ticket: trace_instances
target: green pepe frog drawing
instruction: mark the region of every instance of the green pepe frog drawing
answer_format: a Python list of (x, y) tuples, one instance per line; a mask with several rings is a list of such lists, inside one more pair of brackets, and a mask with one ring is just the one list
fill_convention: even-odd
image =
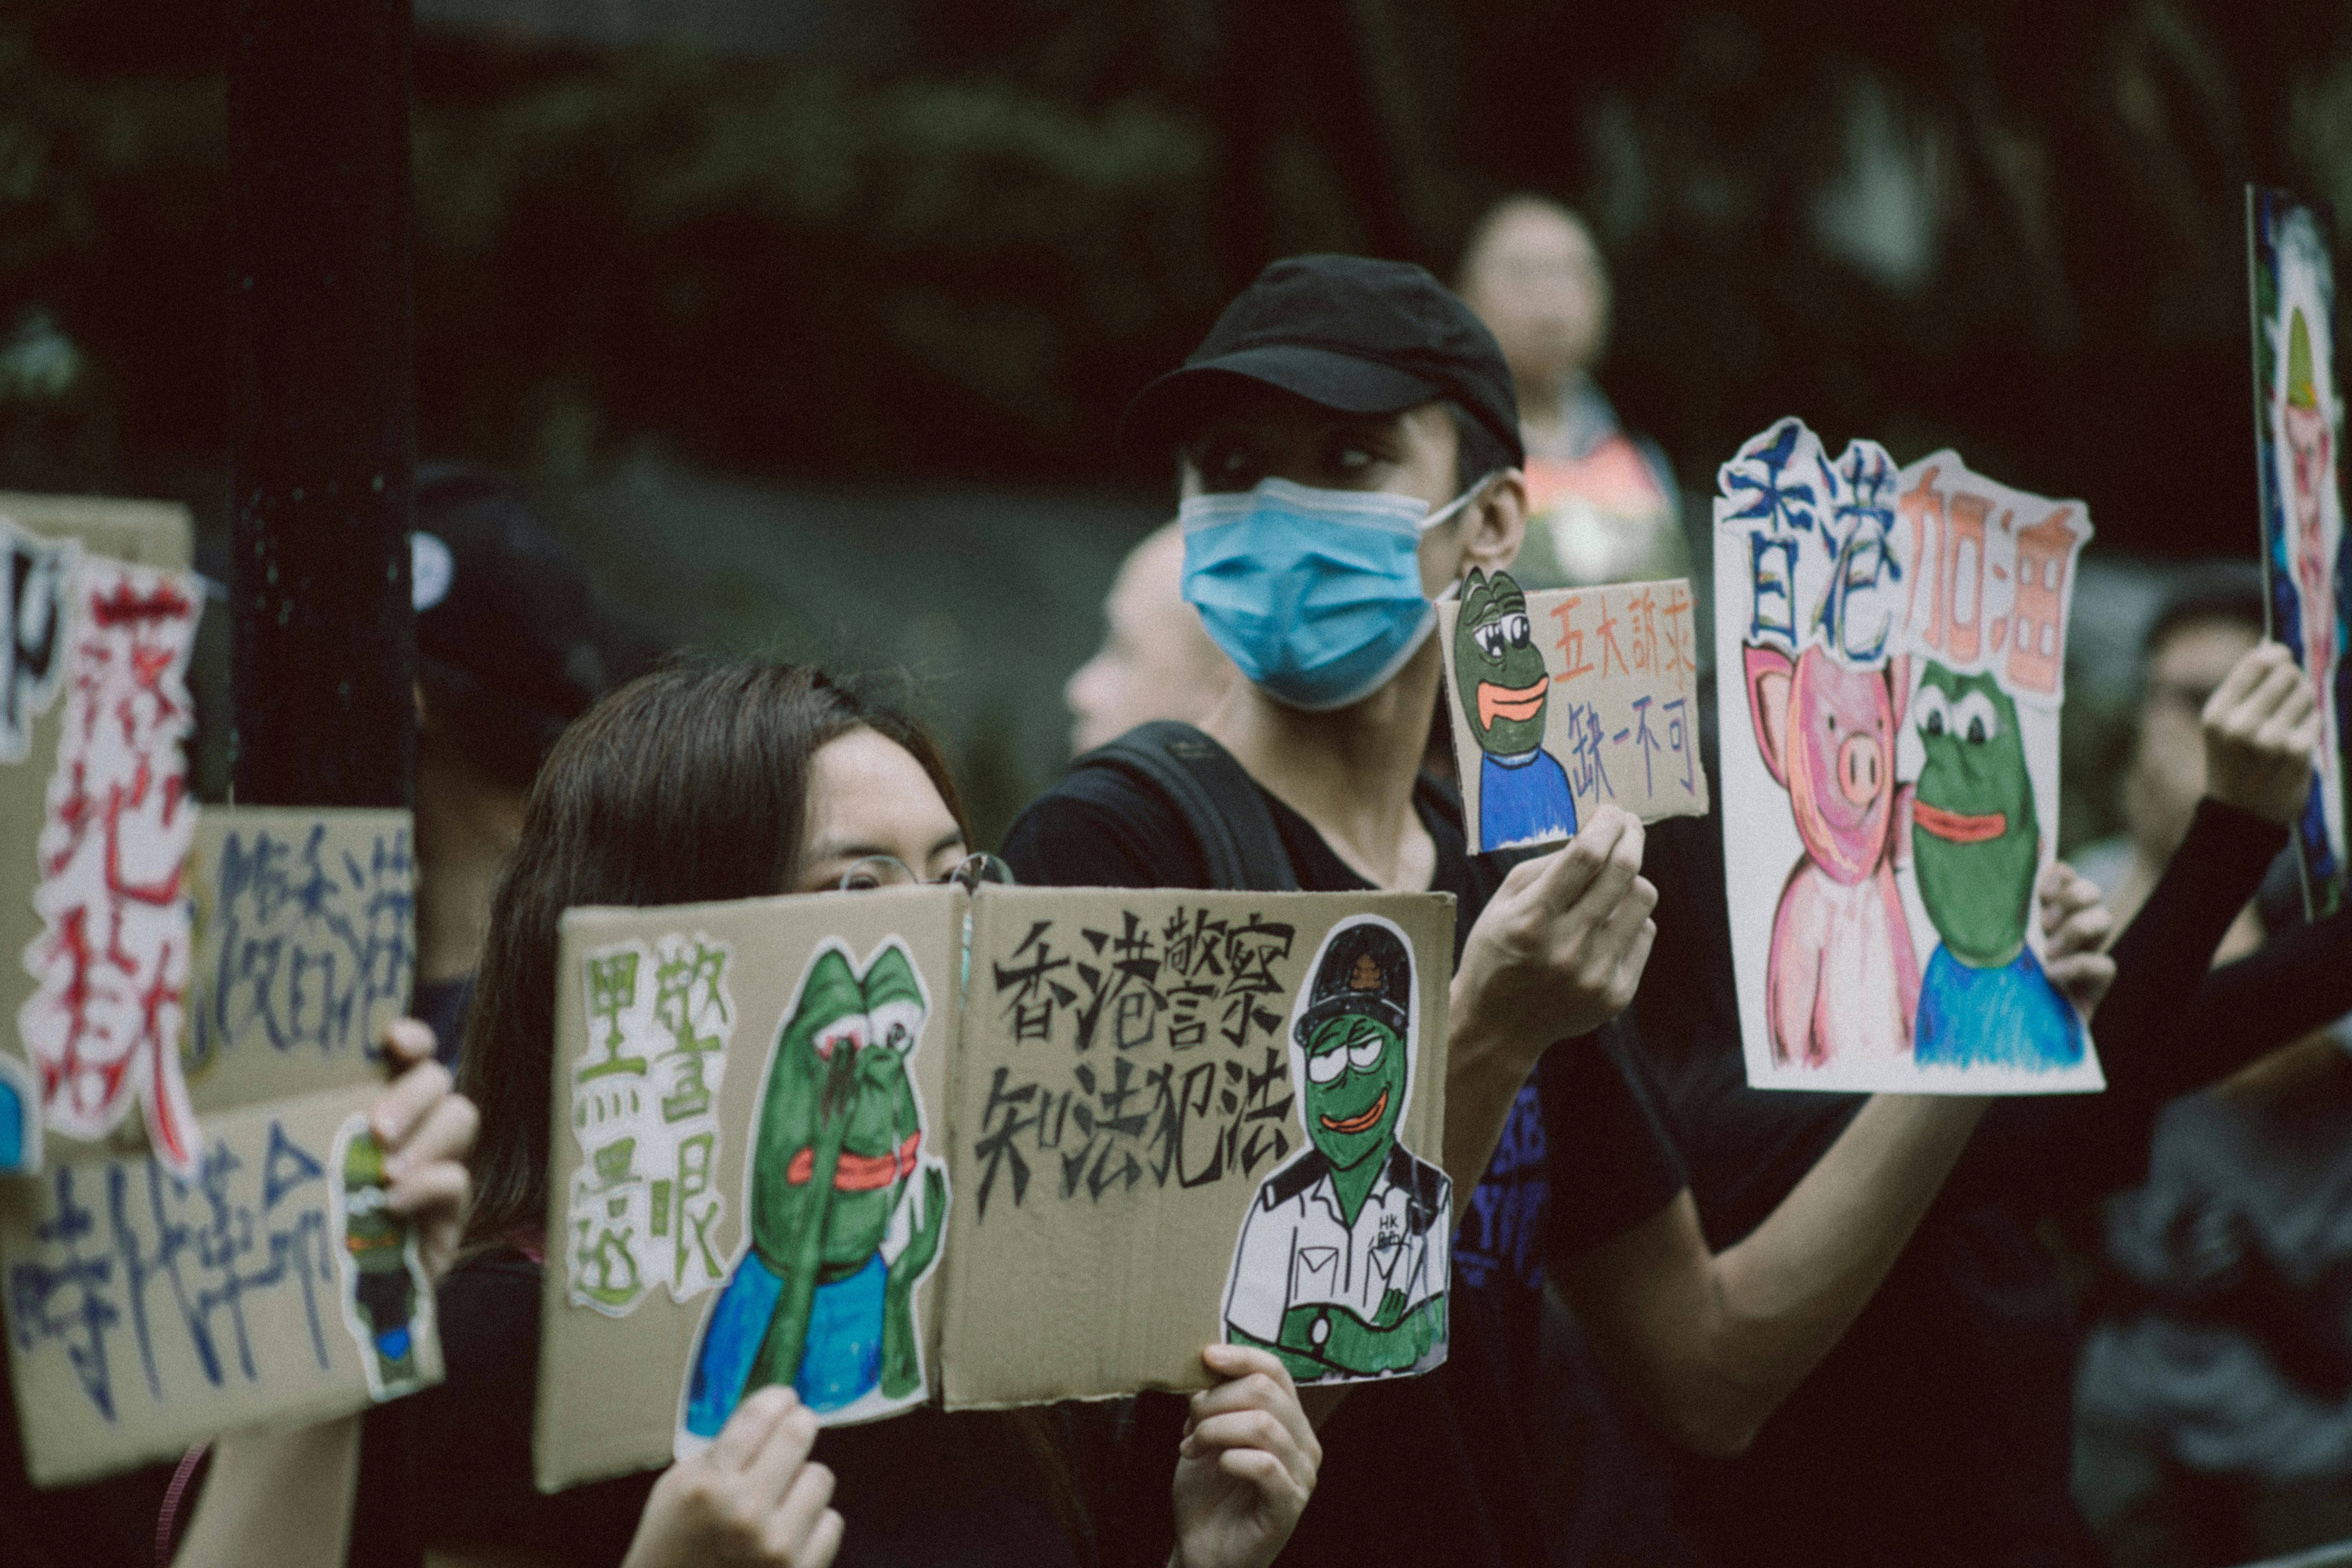
[[(829, 939), (811, 958), (776, 1040), (753, 1129), (747, 1207), (751, 1243), (713, 1304), (691, 1367), (683, 1426), (690, 1438), (715, 1437), (745, 1393), (770, 1384), (788, 1384), (819, 1415), (919, 1402), (926, 1389), (913, 1290), (938, 1258), (950, 1195), (944, 1163), (923, 1151), (925, 1122), (909, 1063), (929, 1010), (924, 984), (903, 942), (887, 939), (858, 971), (843, 943)], [(903, 1209), (902, 1244), (890, 1242)]]
[(2046, 978), (2026, 939), (2041, 845), (2033, 791), (2016, 704), (1990, 672), (1964, 676), (1931, 660), (1908, 710), (1926, 757), (1911, 799), (1913, 859), (1919, 895), (1941, 940), (1922, 977), (1914, 1032), (1915, 1059), (1923, 1065), (2054, 1068), (2080, 1061), (2084, 1045), (2081, 1018)]
[(1310, 1145), (1264, 1179), (1244, 1218), (1224, 1293), (1228, 1340), (1272, 1349), (1299, 1382), (1373, 1377), (1426, 1370), (1444, 1358), (1451, 1213), (1450, 1179), (1399, 1143), (1396, 1134), (1409, 1099), (1419, 999), (1411, 944), (1395, 924), (1375, 915), (1343, 920), (1325, 937), (1294, 1014), (1291, 1033), (1292, 1084)]
[(1454, 679), (1464, 712), (1482, 749), (1477, 787), (1480, 850), (1487, 853), (1518, 845), (1573, 837), (1579, 824), (1574, 796), (1565, 769), (1542, 747), (1550, 679), (1541, 649), (1534, 644), (1524, 593), (1507, 572), (1488, 576), (1475, 567), (1465, 583), (1454, 635)]

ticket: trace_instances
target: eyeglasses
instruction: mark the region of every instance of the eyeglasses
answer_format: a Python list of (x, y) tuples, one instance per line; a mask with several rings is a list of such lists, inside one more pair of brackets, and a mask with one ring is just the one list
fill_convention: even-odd
[(940, 877), (925, 879), (898, 858), (887, 855), (869, 856), (854, 863), (845, 871), (838, 885), (842, 892), (954, 883), (973, 893), (983, 884), (1013, 885), (1016, 879), (1008, 863), (993, 854), (977, 853), (968, 856)]

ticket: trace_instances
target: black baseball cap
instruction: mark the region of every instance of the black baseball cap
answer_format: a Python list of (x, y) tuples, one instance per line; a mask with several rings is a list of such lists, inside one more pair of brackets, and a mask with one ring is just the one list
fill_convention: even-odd
[(416, 470), (412, 562), (419, 673), (430, 709), (438, 703), (462, 747), (478, 763), (518, 784), (527, 784), (563, 729), (601, 695), (608, 682), (587, 581), (562, 545), (539, 522), (517, 484), (501, 474), (470, 466), (427, 462)]
[(1515, 463), (1525, 461), (1515, 391), (1508, 367), (1496, 339), (1464, 302), (1423, 268), (1410, 263), (1339, 255), (1308, 255), (1274, 262), (1229, 306), (1183, 366), (1150, 383), (1131, 401), (1121, 421), (1121, 440), (1141, 447), (1170, 448), (1232, 389), (1234, 377), (1263, 384), (1345, 413), (1388, 416), (1441, 398), (1454, 401), (1497, 437)]

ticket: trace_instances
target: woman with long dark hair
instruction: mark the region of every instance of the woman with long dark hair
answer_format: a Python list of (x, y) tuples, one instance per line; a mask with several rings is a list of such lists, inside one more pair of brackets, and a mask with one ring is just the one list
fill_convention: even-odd
[[(768, 1521), (792, 1545), (746, 1561), (794, 1563), (852, 1562), (1085, 1563), (1125, 1557), (1138, 1543), (1097, 1540), (1067, 1426), (1052, 1409), (949, 1415), (927, 1406), (887, 1422), (822, 1432), (784, 1390), (765, 1391), (757, 1437), (740, 1435), (667, 1471), (539, 1495), (530, 1479), (548, 1170), (558, 925), (564, 910), (583, 905), (660, 906), (947, 877), (971, 858), (961, 799), (937, 747), (916, 723), (810, 668), (749, 660), (672, 665), (622, 688), (571, 727), (531, 790), (520, 842), (499, 886), (461, 1059), (460, 1087), (483, 1113), (466, 1252), (439, 1295), (448, 1382), (423, 1400), (416, 1444), (427, 1545), (443, 1563), (667, 1563), (764, 1542)], [(1202, 1353), (1220, 1384), (1198, 1395), (1174, 1473), (1178, 1562), (1255, 1568), (1278, 1552), (1310, 1493), (1320, 1452), (1281, 1364), (1265, 1353), (1218, 1344)]]

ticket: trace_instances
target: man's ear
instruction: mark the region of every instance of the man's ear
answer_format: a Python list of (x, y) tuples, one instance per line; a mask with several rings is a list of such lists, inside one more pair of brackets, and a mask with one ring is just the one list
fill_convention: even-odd
[(1787, 789), (1788, 715), (1794, 665), (1786, 654), (1772, 647), (1749, 645), (1743, 647), (1745, 679), (1748, 689), (1751, 718), (1762, 760), (1777, 783)]
[(1517, 468), (1507, 469), (1488, 481), (1478, 497), (1465, 508), (1461, 526), (1465, 564), (1490, 574), (1507, 569), (1515, 563), (1524, 540), (1527, 522), (1527, 496), (1523, 475)]

